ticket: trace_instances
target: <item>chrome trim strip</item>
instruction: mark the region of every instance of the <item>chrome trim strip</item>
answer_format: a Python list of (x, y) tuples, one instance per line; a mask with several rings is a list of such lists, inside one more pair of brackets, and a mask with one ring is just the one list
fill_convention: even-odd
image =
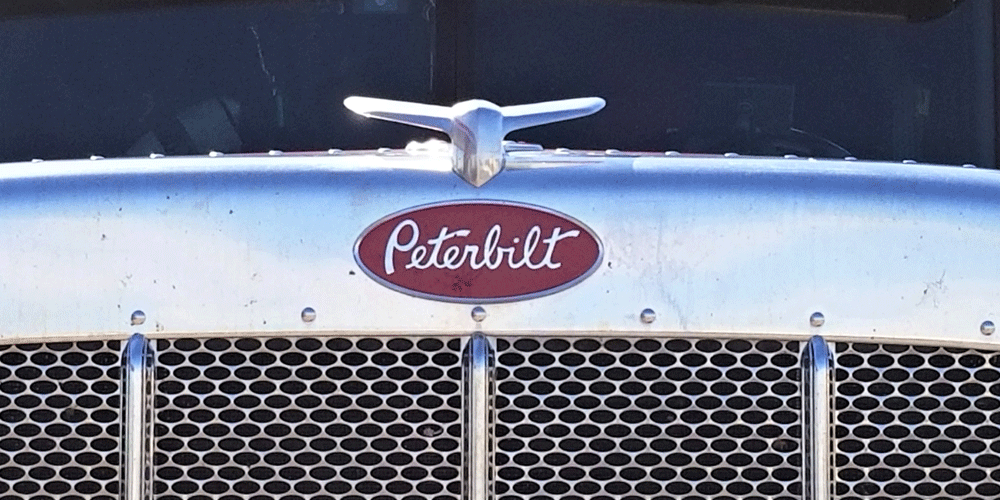
[(153, 496), (153, 445), (154, 441), (153, 424), (155, 358), (153, 345), (141, 334), (135, 333), (127, 342), (122, 354), (121, 443), (120, 485), (119, 496), (121, 500), (151, 500)]
[(492, 454), (491, 445), (492, 425), (491, 410), (494, 406), (492, 402), (492, 370), (494, 363), (493, 352), (486, 337), (482, 333), (476, 332), (469, 341), (463, 354), (464, 414), (464, 438), (463, 500), (490, 500), (492, 496)]
[(820, 336), (814, 336), (806, 343), (801, 360), (802, 383), (801, 388), (803, 458), (802, 462), (803, 500), (831, 500), (833, 492), (832, 482), (832, 425), (834, 370), (834, 358), (826, 340)]

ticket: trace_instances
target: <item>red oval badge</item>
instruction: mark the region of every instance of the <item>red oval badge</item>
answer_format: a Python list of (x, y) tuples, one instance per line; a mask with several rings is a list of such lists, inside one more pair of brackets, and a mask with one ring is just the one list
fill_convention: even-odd
[(366, 274), (386, 286), (411, 295), (449, 302), (478, 303), (510, 302), (555, 293), (578, 283), (595, 271), (602, 261), (602, 243), (589, 228), (568, 216), (537, 206), (502, 201), (456, 201), (412, 208), (387, 217), (375, 223), (364, 231), (355, 245), (355, 258)]

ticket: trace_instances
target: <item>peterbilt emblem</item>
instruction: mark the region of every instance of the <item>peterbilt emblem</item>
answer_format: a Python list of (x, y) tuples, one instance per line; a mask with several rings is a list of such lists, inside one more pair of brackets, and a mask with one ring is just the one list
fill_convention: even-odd
[(541, 207), (503, 201), (456, 201), (412, 208), (385, 218), (373, 224), (362, 233), (355, 246), (355, 258), (365, 273), (383, 285), (407, 294), (441, 301), (471, 303), (491, 303), (517, 301), (555, 293), (582, 281), (598, 268), (602, 260), (602, 246), (595, 234), (582, 223), (562, 214)]

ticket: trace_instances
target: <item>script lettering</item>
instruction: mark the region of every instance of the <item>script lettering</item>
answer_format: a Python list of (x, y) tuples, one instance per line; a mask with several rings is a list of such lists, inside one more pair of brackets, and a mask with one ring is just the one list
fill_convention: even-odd
[[(463, 228), (452, 230), (446, 226), (440, 228), (435, 236), (420, 243), (420, 229), (417, 223), (410, 219), (405, 219), (397, 224), (391, 233), (385, 247), (384, 263), (386, 275), (394, 274), (397, 253), (402, 253), (407, 261), (404, 269), (440, 269), (457, 270), (466, 265), (475, 270), (485, 268), (496, 270), (506, 265), (511, 269), (526, 267), (531, 270), (550, 269), (559, 269), (562, 264), (554, 260), (556, 248), (560, 241), (578, 237), (581, 231), (575, 229), (567, 231), (558, 226), (552, 228), (548, 235), (543, 235), (543, 230), (537, 225), (530, 228), (527, 233), (510, 239), (513, 244), (506, 246), (502, 244), (503, 228), (501, 224), (493, 224), (479, 242), (468, 240), (474, 237), (472, 230)], [(406, 242), (401, 240), (406, 229), (412, 231), (412, 235)]]
[[(388, 240), (384, 257), (384, 261), (385, 271), (388, 276), (395, 272), (394, 263), (394, 255), (395, 251), (408, 251), (414, 248), (419, 238), (419, 230), (417, 225), (412, 219), (406, 219), (398, 224), (391, 234)], [(399, 241), (400, 233), (407, 227), (411, 229), (413, 234), (409, 242), (403, 245)]]

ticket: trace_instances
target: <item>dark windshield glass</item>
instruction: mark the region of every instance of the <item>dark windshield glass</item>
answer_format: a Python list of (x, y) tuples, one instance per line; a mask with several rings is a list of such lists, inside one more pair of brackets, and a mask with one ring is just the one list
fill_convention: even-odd
[(994, 74), (994, 8), (990, 0), (912, 0), (873, 10), (857, 0), (740, 0), (733, 2), (682, 2), (622, 0), (306, 0), (271, 2), (131, 2), (131, 8), (108, 8), (109, 3), (81, 0), (75, 2), (23, 2), (0, 21), (0, 161), (108, 156), (309, 150), (399, 147), (430, 133), (399, 125), (355, 118), (341, 105), (349, 94), (452, 105), (457, 99), (482, 98), (504, 105), (586, 96), (605, 97), (607, 108), (591, 118), (515, 132), (511, 138), (569, 148), (845, 157), (993, 166), (996, 129)]
[(903, 17), (786, 9), (632, 1), (550, 0), (494, 0), (478, 3), (475, 86), (479, 94), (503, 103), (598, 94), (608, 100), (607, 108), (593, 118), (517, 133), (513, 137), (570, 147), (666, 150), (707, 153), (786, 154), (832, 157), (849, 155), (869, 159), (992, 165), (995, 138), (993, 8), (987, 0), (968, 0), (946, 16), (926, 22), (908, 22)]
[(435, 25), (426, 0), (365, 0), (357, 2), (315, 1), (228, 3), (46, 15), (7, 18), (0, 25), (0, 158), (4, 161), (50, 158), (196, 153), (343, 148), (372, 148), (405, 141), (412, 131), (408, 127), (353, 118), (341, 103), (348, 94), (375, 94), (389, 98), (429, 101)]

